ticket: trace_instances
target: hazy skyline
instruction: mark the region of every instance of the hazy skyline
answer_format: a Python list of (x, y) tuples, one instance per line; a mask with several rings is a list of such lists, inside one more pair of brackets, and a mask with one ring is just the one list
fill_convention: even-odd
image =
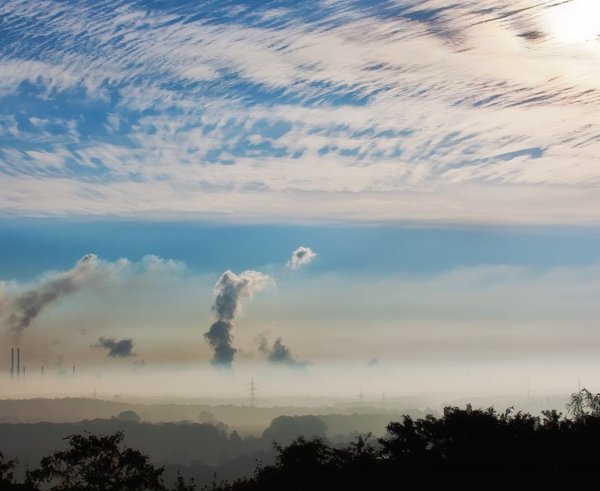
[[(1, 360), (8, 360), (10, 347), (21, 347), (29, 369), (45, 367), (50, 378), (76, 365), (86, 391), (103, 377), (105, 390), (151, 391), (152, 382), (181, 372), (179, 382), (160, 390), (184, 392), (186, 384), (207, 382), (188, 392), (233, 393), (254, 374), (262, 378), (265, 392), (299, 394), (355, 393), (364, 384), (374, 393), (449, 390), (459, 392), (567, 390), (580, 378), (599, 384), (600, 206), (598, 154), (600, 133), (600, 5), (594, 0), (441, 1), (247, 1), (199, 2), (14, 0), (0, 5), (0, 284)], [(6, 371), (2, 388), (13, 390)], [(27, 391), (42, 390), (31, 381)]]
[[(79, 379), (92, 383), (97, 373), (122, 373), (112, 388), (124, 390), (129, 379), (132, 392), (149, 392), (153, 380), (168, 379), (174, 373), (179, 381), (159, 390), (183, 392), (190, 381), (211, 380), (208, 386), (190, 384), (189, 393), (235, 393), (251, 374), (260, 378), (268, 395), (279, 390), (294, 396), (303, 390), (309, 395), (354, 391), (361, 382), (389, 395), (431, 390), (524, 391), (527, 386), (547, 390), (565, 390), (580, 377), (589, 383), (596, 381), (600, 279), (598, 237), (589, 231), (576, 243), (589, 246), (588, 257), (565, 255), (562, 246), (579, 233), (553, 229), (543, 231), (388, 229), (378, 230), (358, 228), (351, 231), (364, 242), (359, 246), (337, 242), (346, 230), (342, 229), (321, 235), (315, 261), (294, 271), (286, 264), (294, 248), (281, 247), (269, 262), (255, 260), (262, 255), (261, 244), (273, 251), (290, 236), (285, 228), (274, 227), (262, 236), (255, 227), (237, 229), (179, 224), (206, 246), (189, 251), (190, 257), (211, 255), (211, 239), (218, 245), (222, 234), (241, 238), (231, 252), (223, 252), (212, 264), (231, 259), (238, 274), (252, 269), (270, 279), (268, 287), (251, 298), (242, 298), (243, 308), (233, 321), (233, 348), (237, 351), (229, 378), (222, 379), (211, 365), (213, 353), (204, 336), (214, 319), (219, 275), (214, 266), (155, 256), (127, 259), (128, 245), (120, 245), (120, 260), (105, 259), (100, 255), (78, 290), (52, 300), (25, 329), (20, 343), (35, 386), (40, 365), (45, 365), (47, 381), (77, 364)], [(11, 300), (31, 291), (44, 291), (59, 279), (77, 272), (76, 259), (66, 270), (41, 270), (35, 277), (4, 281), (2, 290), (5, 357), (10, 345), (16, 345), (7, 325)], [(97, 348), (99, 338), (132, 340), (135, 357), (106, 357), (106, 350)], [(267, 338), (269, 350), (278, 338), (290, 350), (291, 366), (272, 364), (263, 342)], [(386, 242), (395, 248), (404, 243), (397, 234), (416, 244), (429, 244), (427, 251), (409, 248), (395, 257), (382, 244)], [(97, 226), (59, 223), (67, 229), (59, 244), (80, 229), (90, 231)], [(131, 224), (118, 242), (126, 244), (140, 232)], [(5, 224), (4, 235), (17, 244), (19, 234)], [(353, 267), (334, 255), (336, 251), (357, 261)], [(481, 256), (475, 261), (469, 250), (476, 244)], [(106, 239), (95, 242), (100, 253), (108, 246)], [(241, 239), (248, 234), (256, 234), (255, 243)], [(0, 264), (5, 269), (12, 260), (4, 256)], [(480, 246), (488, 241), (500, 249)], [(159, 231), (161, 224), (144, 225)], [(428, 268), (418, 266), (431, 257)], [(173, 243), (179, 243), (179, 235), (173, 234)], [(51, 260), (62, 262), (60, 253)], [(24, 259), (36, 257), (29, 251)], [(35, 245), (44, 251), (44, 242)], [(104, 378), (103, 387), (112, 387)]]

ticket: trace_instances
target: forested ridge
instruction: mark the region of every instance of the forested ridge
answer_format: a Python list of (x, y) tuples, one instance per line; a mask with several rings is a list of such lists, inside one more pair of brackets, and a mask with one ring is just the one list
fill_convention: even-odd
[(358, 435), (350, 444), (336, 445), (322, 437), (307, 438), (301, 435), (286, 446), (274, 441), (276, 456), (274, 463), (266, 465), (258, 461), (253, 475), (231, 482), (220, 482), (216, 476), (211, 484), (200, 487), (193, 482), (179, 477), (174, 487), (166, 488), (163, 478), (164, 468), (150, 464), (148, 457), (137, 450), (122, 445), (123, 434), (101, 435), (88, 434), (66, 436), (68, 446), (41, 459), (39, 467), (28, 470), (24, 479), (17, 483), (13, 471), (16, 462), (0, 456), (0, 489), (33, 491), (48, 489), (69, 491), (82, 490), (177, 490), (209, 489), (215, 491), (357, 489), (485, 489), (505, 487), (516, 489), (557, 484), (593, 484), (597, 482), (597, 463), (600, 459), (600, 396), (584, 389), (572, 395), (564, 414), (555, 410), (545, 411), (539, 416), (508, 409), (500, 413), (493, 408), (485, 409), (446, 407), (441, 415), (416, 418), (406, 415), (399, 421), (388, 423), (386, 436)]

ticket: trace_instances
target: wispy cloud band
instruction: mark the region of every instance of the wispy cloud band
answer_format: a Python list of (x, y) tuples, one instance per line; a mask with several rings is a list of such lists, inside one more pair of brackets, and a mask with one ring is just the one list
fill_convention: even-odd
[[(600, 219), (597, 193), (600, 171), (595, 162), (600, 134), (598, 117), (600, 43), (594, 38), (575, 43), (556, 26), (557, 2), (479, 2), (403, 1), (375, 6), (351, 1), (273, 8), (268, 4), (250, 10), (245, 4), (199, 7), (193, 3), (160, 8), (141, 2), (34, 2), (19, 0), (0, 6), (1, 36), (7, 41), (0, 50), (0, 172), (2, 183), (0, 207), (5, 213), (182, 216), (266, 221), (271, 220), (458, 221), (492, 223), (597, 223)], [(573, 0), (571, 9), (584, 8), (586, 0)]]

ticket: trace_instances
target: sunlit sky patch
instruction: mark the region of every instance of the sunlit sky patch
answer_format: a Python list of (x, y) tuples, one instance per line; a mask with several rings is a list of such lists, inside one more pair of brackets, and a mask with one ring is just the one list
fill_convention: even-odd
[[(600, 34), (600, 6), (595, 0), (573, 0), (569, 2), (564, 2), (548, 10), (545, 16), (545, 20), (548, 26), (550, 35), (554, 36), (558, 41), (568, 43), (586, 43), (594, 41), (598, 41)], [(597, 49), (597, 46), (592, 45), (592, 48)]]

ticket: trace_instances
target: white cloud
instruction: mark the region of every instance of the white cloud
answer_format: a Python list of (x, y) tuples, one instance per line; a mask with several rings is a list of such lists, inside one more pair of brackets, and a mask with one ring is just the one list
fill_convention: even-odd
[[(146, 13), (124, 4), (112, 10), (68, 6), (55, 2), (10, 2), (0, 7), (7, 29), (20, 36), (11, 46), (11, 57), (0, 61), (0, 96), (17, 93), (20, 82), (39, 83), (47, 100), (81, 85), (86, 89), (83, 107), (91, 100), (108, 101), (108, 86), (114, 87), (119, 97), (104, 126), (109, 135), (81, 135), (86, 125), (65, 118), (62, 134), (18, 129), (15, 122), (5, 118), (4, 133), (21, 141), (3, 145), (0, 172), (6, 173), (0, 208), (6, 212), (45, 214), (58, 213), (189, 216), (261, 220), (460, 221), (482, 223), (599, 223), (600, 213), (595, 185), (600, 181), (600, 168), (595, 164), (600, 130), (597, 89), (600, 44), (563, 44), (542, 15), (559, 7), (519, 0), (510, 7), (496, 1), (464, 1), (419, 22), (413, 18), (448, 4), (431, 0), (409, 8), (403, 15), (380, 16), (374, 7), (360, 10), (345, 1), (324, 12), (320, 23), (306, 23), (292, 10), (269, 10), (255, 19), (250, 13), (239, 13), (217, 24), (168, 13)], [(42, 53), (26, 41), (39, 33), (61, 41)], [(259, 125), (287, 124), (287, 131), (276, 137), (255, 129)], [(103, 172), (103, 177), (92, 179), (73, 170), (73, 165)], [(250, 82), (268, 95), (253, 100), (243, 87)], [(127, 125), (127, 112), (146, 111), (146, 115)], [(318, 200), (297, 208), (298, 196)], [(34, 128), (44, 118), (29, 116)], [(219, 92), (205, 90), (211, 83), (219, 86)]]
[(292, 255), (287, 263), (287, 267), (291, 269), (297, 269), (303, 266), (307, 265), (312, 262), (317, 255), (311, 248), (300, 246), (292, 252)]

